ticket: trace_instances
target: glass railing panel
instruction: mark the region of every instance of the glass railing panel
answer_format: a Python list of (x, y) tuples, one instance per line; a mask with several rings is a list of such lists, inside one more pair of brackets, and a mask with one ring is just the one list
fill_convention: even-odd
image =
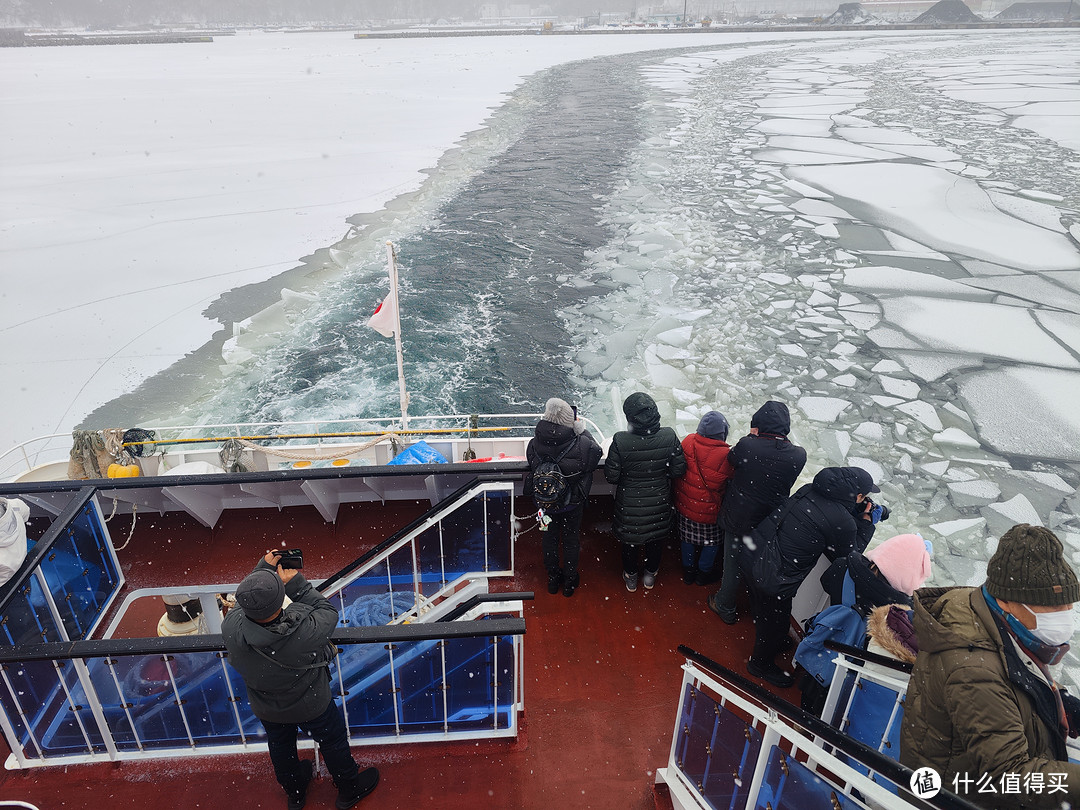
[(513, 717), (516, 707), (517, 684), (515, 674), (515, 656), (517, 652), (514, 636), (501, 636), (496, 639), (495, 644), (493, 669), (496, 674), (495, 690), (496, 708), (496, 727), (500, 729), (510, 729), (513, 725)]
[(390, 645), (370, 644), (339, 645), (340, 652), (337, 658), (340, 669), (332, 668), (332, 690), (337, 697), (343, 696), (350, 736), (357, 738), (396, 735), (397, 724), (394, 686), (392, 674)]
[(495, 727), (495, 707), (492, 670), (495, 654), (495, 644), (492, 638), (463, 638), (448, 640), (446, 651), (448, 722), (451, 729), (456, 731), (475, 730), (489, 730)]
[(430, 596), (437, 592), (447, 583), (443, 573), (443, 558), (440, 534), (440, 527), (436, 525), (429, 528), (418, 535), (415, 541), (418, 562), (421, 578), (421, 593), (426, 596)]
[(43, 589), (36, 576), (31, 575), (12, 597), (0, 618), (0, 642), (11, 645), (37, 644), (64, 640), (54, 619)]
[(361, 576), (343, 587), (330, 599), (341, 612), (340, 625), (346, 627), (386, 625), (399, 614), (413, 605), (415, 600), (412, 582), (411, 550), (406, 546), (395, 554), (375, 565)]
[(403, 614), (416, 607), (415, 577), (417, 573), (417, 566), (413, 553), (412, 543), (408, 543), (387, 556), (386, 563), (390, 585), (385, 606), (387, 619), (384, 624), (397, 619)]
[(443, 664), (443, 645), (437, 641), (395, 643), (395, 670), (399, 701), (398, 712), (402, 733), (443, 732), (445, 718)]
[(91, 503), (84, 508), (55, 542), (49, 552), (40, 562), (39, 569), (44, 576), (69, 638), (75, 640), (86, 638), (99, 620), (120, 586), (121, 579), (108, 548), (105, 530), (95, 506)]
[(440, 521), (447, 572), (447, 578), (451, 581), (469, 572), (484, 572), (488, 571), (486, 555), (486, 537), (484, 520), (485, 502), (484, 492), (476, 494), (473, 498)]
[(71, 660), (61, 661), (40, 661), (4, 664), (0, 701), (14, 727), (24, 752), (27, 757), (75, 755), (106, 752), (105, 743), (78, 678), (75, 665)]
[[(242, 742), (237, 716), (252, 732), (258, 725), (251, 714), (241, 682), (222, 667), (222, 653), (203, 652), (160, 655), (113, 656), (107, 659), (94, 659), (87, 662), (93, 686), (103, 714), (118, 749), (124, 751), (189, 747), (193, 744), (222, 745)], [(232, 701), (234, 695), (241, 700)]]
[(512, 528), (513, 518), (511, 493), (508, 491), (486, 492), (487, 537), (487, 562), (489, 571), (509, 571), (513, 569), (511, 556), (512, 542)]

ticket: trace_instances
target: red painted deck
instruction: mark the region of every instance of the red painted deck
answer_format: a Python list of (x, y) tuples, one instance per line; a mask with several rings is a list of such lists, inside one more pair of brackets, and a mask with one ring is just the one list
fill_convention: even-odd
[[(492, 585), (496, 590), (536, 592), (535, 601), (526, 605), (524, 712), (518, 740), (353, 748), (359, 763), (378, 765), (383, 776), (379, 788), (357, 807), (412, 810), (431, 801), (441, 808), (614, 808), (630, 810), (669, 806), (662, 792), (654, 791), (655, 770), (666, 765), (679, 698), (682, 659), (675, 650), (682, 643), (740, 672), (752, 642), (753, 627), (748, 617), (729, 628), (705, 607), (708, 588), (683, 585), (675, 545), (667, 549), (655, 590), (628, 593), (622, 583), (619, 549), (610, 532), (610, 499), (590, 503), (583, 528), (582, 583), (574, 598), (548, 594), (536, 530), (518, 538), (516, 578)], [(315, 580), (329, 574), (418, 515), (427, 503), (343, 506), (337, 524), (327, 526), (312, 508), (224, 514), (213, 533), (181, 515), (140, 516), (131, 544), (119, 554), (130, 588), (239, 581), (269, 547), (304, 547), (308, 574)], [(284, 796), (274, 779), (266, 753), (0, 772), (0, 799), (28, 801), (40, 808), (284, 808)], [(325, 773), (311, 786), (307, 808), (332, 807), (336, 790)], [(118, 546), (126, 538), (130, 519), (120, 516), (109, 526)], [(798, 702), (796, 690), (786, 690), (785, 698)]]

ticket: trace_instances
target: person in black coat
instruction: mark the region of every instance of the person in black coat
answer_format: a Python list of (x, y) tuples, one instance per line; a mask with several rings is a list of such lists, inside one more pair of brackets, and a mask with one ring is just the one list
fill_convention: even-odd
[(633, 592), (637, 589), (639, 546), (644, 548), (644, 585), (647, 591), (654, 586), (659, 567), (663, 543), (671, 534), (674, 523), (672, 487), (674, 480), (685, 474), (687, 467), (681, 444), (674, 430), (660, 425), (660, 416), (655, 401), (647, 394), (637, 391), (624, 401), (623, 408), (630, 430), (617, 432), (613, 437), (605, 464), (605, 476), (608, 482), (616, 485), (613, 533), (622, 544), (623, 578), (627, 590)]
[[(558, 397), (547, 400), (544, 413), (526, 450), (526, 457), (532, 473), (543, 460), (554, 461), (567, 451), (558, 462), (559, 470), (569, 479), (566, 503), (546, 514), (552, 520), (548, 526), (541, 523), (543, 560), (548, 574), (548, 592), (555, 595), (562, 586), (564, 596), (571, 597), (579, 584), (580, 529), (584, 509), (593, 481), (593, 474), (602, 456), (602, 450), (568, 403)], [(565, 558), (565, 569), (560, 567), (559, 552), (560, 540)]]
[(720, 589), (709, 597), (708, 604), (728, 625), (737, 622), (736, 598), (740, 582), (739, 553), (754, 528), (777, 507), (784, 503), (806, 462), (806, 450), (787, 439), (790, 429), (790, 415), (785, 403), (769, 400), (752, 416), (750, 434), (740, 439), (727, 457), (734, 470), (733, 476), (728, 482), (718, 521), (724, 534), (723, 571)]
[[(745, 550), (742, 557), (744, 571), (750, 579), (755, 620), (755, 645), (747, 668), (751, 674), (783, 688), (792, 685), (794, 679), (773, 662), (788, 637), (792, 598), (823, 553), (832, 561), (847, 557), (852, 551), (863, 552), (873, 536), (876, 520), (887, 514), (869, 499), (869, 493), (880, 492), (869, 473), (857, 467), (832, 467), (821, 470), (811, 483), (802, 487), (780, 508), (776, 510), (757, 526), (752, 535), (753, 552)], [(781, 561), (779, 572), (761, 572), (770, 575), (767, 579), (753, 577), (755, 559), (769, 543), (776, 543)]]

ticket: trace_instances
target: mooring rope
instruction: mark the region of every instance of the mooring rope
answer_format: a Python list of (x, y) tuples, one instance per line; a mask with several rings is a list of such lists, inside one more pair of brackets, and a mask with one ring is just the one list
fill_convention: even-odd
[(346, 455), (352, 455), (376, 445), (388, 439), (392, 442), (401, 442), (401, 437), (395, 433), (386, 433), (359, 445), (337, 446), (337, 449), (304, 451), (298, 450), (289, 450), (279, 447), (268, 447), (243, 439), (234, 439), (230, 440), (241, 446), (267, 454), (297, 461), (314, 461), (334, 459), (343, 457), (343, 451), (347, 451)]

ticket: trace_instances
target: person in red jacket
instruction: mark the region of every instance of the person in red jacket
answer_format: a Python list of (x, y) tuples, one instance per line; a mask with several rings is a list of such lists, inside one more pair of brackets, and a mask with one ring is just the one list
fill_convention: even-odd
[(717, 555), (723, 541), (722, 531), (717, 521), (726, 485), (734, 470), (727, 458), (730, 448), (726, 440), (729, 428), (726, 418), (719, 411), (710, 411), (701, 418), (696, 432), (687, 436), (682, 443), (688, 471), (675, 482), (675, 506), (678, 517), (684, 583), (704, 585), (713, 580), (713, 570)]

